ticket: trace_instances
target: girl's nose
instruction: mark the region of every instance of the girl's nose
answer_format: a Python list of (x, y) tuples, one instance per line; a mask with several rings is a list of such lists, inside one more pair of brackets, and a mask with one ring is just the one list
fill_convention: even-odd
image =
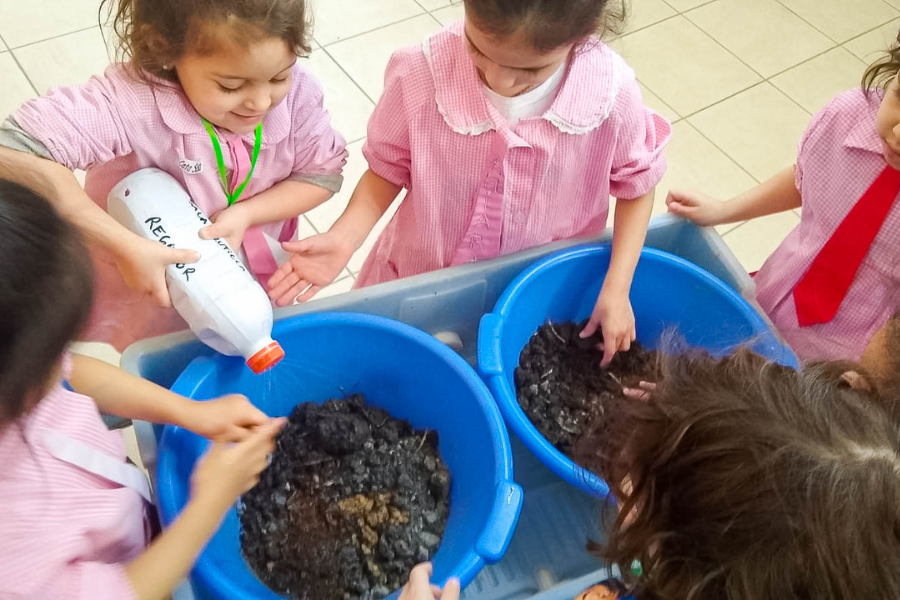
[(266, 111), (271, 105), (271, 97), (267, 90), (260, 88), (251, 93), (245, 102), (245, 106), (251, 111), (259, 113)]

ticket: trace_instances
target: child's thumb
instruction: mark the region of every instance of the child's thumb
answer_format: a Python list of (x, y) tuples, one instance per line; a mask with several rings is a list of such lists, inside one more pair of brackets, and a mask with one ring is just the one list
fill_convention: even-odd
[(307, 238), (307, 239), (296, 241), (282, 242), (282, 248), (287, 252), (297, 254), (307, 253), (315, 249), (316, 243), (313, 238)]

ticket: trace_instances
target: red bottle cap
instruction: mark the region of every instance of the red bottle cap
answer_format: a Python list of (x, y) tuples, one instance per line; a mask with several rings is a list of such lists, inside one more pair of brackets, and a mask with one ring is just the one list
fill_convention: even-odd
[(283, 359), (286, 354), (278, 342), (274, 341), (255, 354), (246, 361), (247, 366), (256, 374), (260, 374), (270, 369), (276, 365)]

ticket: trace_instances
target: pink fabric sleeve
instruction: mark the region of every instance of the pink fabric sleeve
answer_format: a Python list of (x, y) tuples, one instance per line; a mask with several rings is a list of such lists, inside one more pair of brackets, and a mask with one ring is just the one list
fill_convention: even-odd
[(820, 130), (820, 125), (831, 117), (839, 109), (836, 105), (839, 100), (840, 96), (834, 99), (820, 111), (813, 116), (809, 124), (805, 130), (798, 144), (797, 159), (795, 166), (795, 188), (802, 194), (802, 188), (803, 174), (805, 163), (809, 153), (809, 148), (815, 141)]
[(347, 156), (345, 139), (332, 127), (330, 116), (324, 107), (322, 86), (311, 74), (301, 70), (298, 75), (304, 80), (296, 87), (301, 90), (300, 95), (295, 101), (293, 120), (294, 160), (293, 173), (301, 175), (338, 175), (342, 172)]
[(411, 162), (409, 116), (405, 104), (403, 85), (403, 73), (406, 60), (401, 50), (393, 55), (386, 69), (384, 91), (374, 110), (368, 124), (368, 136), (363, 148), (363, 153), (372, 171), (395, 185), (408, 188), (411, 182)]
[(657, 185), (665, 173), (666, 165), (664, 150), (671, 136), (672, 128), (668, 121), (653, 111), (645, 107), (637, 81), (631, 77), (623, 86), (617, 97), (611, 118), (619, 118), (618, 135), (610, 178), (610, 194), (618, 199), (633, 199), (641, 197)]
[(55, 161), (71, 169), (83, 169), (130, 154), (132, 150), (127, 134), (127, 128), (116, 100), (115, 85), (108, 75), (93, 78), (84, 85), (56, 88), (45, 95), (29, 101), (10, 116), (26, 132), (46, 146)]
[(137, 600), (137, 595), (125, 570), (125, 565), (94, 562), (79, 562), (65, 565), (34, 595), (20, 596), (21, 600), (42, 600), (50, 598), (61, 600)]

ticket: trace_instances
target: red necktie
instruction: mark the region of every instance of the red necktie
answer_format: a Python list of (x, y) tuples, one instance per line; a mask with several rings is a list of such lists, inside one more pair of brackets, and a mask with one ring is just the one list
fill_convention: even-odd
[(835, 317), (871, 245), (882, 226), (900, 190), (900, 171), (888, 166), (879, 175), (858, 201), (825, 244), (793, 291), (799, 325), (804, 327), (829, 322)]

